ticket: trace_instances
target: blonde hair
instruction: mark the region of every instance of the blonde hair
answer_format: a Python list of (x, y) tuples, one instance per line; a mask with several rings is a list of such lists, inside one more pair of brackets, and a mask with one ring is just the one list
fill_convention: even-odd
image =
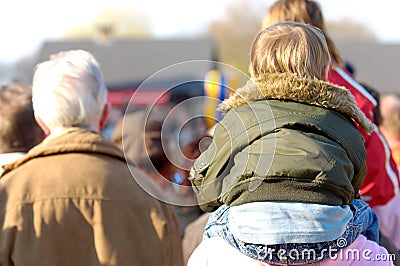
[(285, 21), (277, 23), (262, 30), (256, 37), (253, 42), (251, 50), (249, 71), (253, 78), (257, 78), (265, 74), (276, 73), (291, 73), (296, 74), (302, 77), (322, 79), (323, 77), (325, 68), (330, 65), (330, 57), (324, 34), (318, 28), (302, 23)]
[(324, 23), (324, 18), (320, 7), (318, 3), (314, 1), (310, 0), (279, 0), (273, 4), (264, 18), (262, 26), (265, 28), (269, 26), (278, 22), (287, 21), (291, 21), (300, 22), (312, 25), (322, 30), (326, 40), (333, 63), (341, 67), (345, 67), (345, 63), (339, 51), (333, 42), (327, 34)]

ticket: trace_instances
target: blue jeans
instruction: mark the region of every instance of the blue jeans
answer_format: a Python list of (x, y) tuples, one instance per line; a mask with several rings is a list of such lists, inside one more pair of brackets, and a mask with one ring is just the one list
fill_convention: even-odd
[(244, 254), (254, 259), (268, 263), (281, 265), (292, 264), (304, 264), (317, 262), (332, 257), (342, 249), (353, 243), (358, 236), (362, 233), (369, 240), (379, 243), (379, 238), (378, 219), (376, 215), (365, 201), (356, 198), (350, 206), (353, 213), (353, 217), (346, 227), (346, 230), (340, 238), (332, 241), (313, 243), (291, 243), (268, 245), (244, 242), (236, 238), (230, 231), (228, 215), (229, 213), (229, 206), (223, 205), (213, 212), (210, 217), (205, 228), (204, 238), (209, 238), (217, 236), (222, 238), (235, 248)]

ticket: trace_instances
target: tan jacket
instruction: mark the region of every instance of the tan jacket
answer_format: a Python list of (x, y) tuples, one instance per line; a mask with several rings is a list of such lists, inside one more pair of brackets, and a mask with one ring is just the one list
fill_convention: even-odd
[[(131, 168), (135, 176), (134, 180), (125, 161), (124, 156), (118, 147), (98, 134), (81, 129), (73, 129), (66, 133), (45, 141), (34, 148), (25, 157), (6, 167), (0, 182), (0, 265), (153, 265), (183, 265), (179, 228), (176, 216), (171, 206), (165, 204), (146, 193), (145, 189), (158, 198), (163, 197), (148, 177)], [(135, 180), (140, 180), (139, 185)]]

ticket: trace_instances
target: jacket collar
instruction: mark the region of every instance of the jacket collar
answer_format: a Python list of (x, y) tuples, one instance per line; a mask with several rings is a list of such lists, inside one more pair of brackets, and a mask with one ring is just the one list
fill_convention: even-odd
[(312, 105), (335, 110), (354, 119), (368, 134), (374, 130), (374, 125), (366, 117), (362, 111), (358, 108), (354, 97), (345, 87), (341, 87), (316, 79), (311, 79), (300, 77), (294, 74), (282, 73), (284, 74), (268, 74), (254, 80), (249, 80), (243, 87), (239, 88), (227, 99), (222, 102), (219, 106), (219, 110), (226, 112), (232, 109), (254, 101), (265, 99), (288, 100)]
[(94, 153), (107, 155), (125, 161), (125, 158), (123, 153), (116, 144), (106, 139), (98, 133), (89, 130), (78, 128), (71, 128), (60, 134), (59, 134), (50, 138), (46, 138), (43, 142), (34, 147), (22, 158), (12, 163), (3, 166), (4, 171), (2, 175), (7, 173), (27, 162), (32, 159), (40, 157), (49, 156), (57, 154), (70, 153)]

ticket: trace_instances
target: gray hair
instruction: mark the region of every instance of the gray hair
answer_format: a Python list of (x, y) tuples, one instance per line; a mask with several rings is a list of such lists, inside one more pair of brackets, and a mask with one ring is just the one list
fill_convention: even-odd
[(107, 91), (99, 64), (93, 55), (87, 51), (79, 50), (70, 50), (61, 52), (51, 55), (49, 60), (38, 64), (34, 74), (32, 90), (32, 98), (35, 115), (39, 118), (51, 129), (62, 127), (76, 127), (89, 128), (97, 131), (102, 112), (107, 100)]

